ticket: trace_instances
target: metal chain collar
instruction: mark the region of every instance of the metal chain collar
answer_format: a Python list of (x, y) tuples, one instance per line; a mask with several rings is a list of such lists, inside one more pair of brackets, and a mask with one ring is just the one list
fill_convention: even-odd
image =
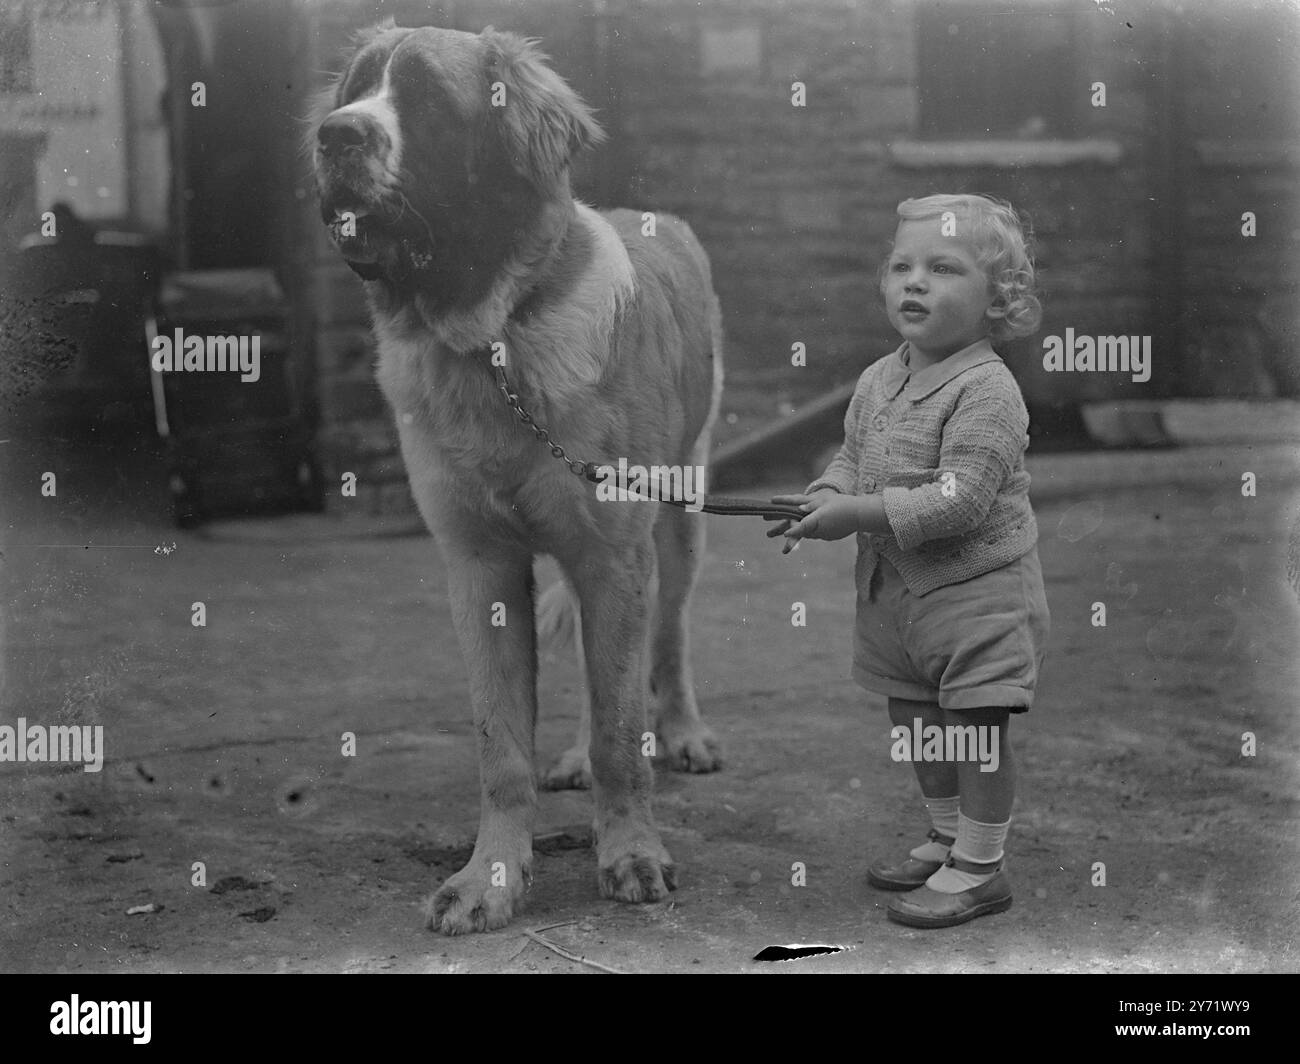
[(552, 456), (565, 462), (571, 472), (594, 483), (600, 483), (601, 479), (596, 473), (594, 464), (586, 461), (570, 458), (567, 454), (564, 447), (553, 440), (548, 430), (537, 424), (530, 413), (522, 407), (518, 394), (511, 389), (503, 367), (499, 365), (494, 365), (498, 388), (502, 393), (508, 406), (515, 412), (521, 422), (530, 427), (540, 442), (549, 447)]
[[(549, 448), (552, 456), (565, 462), (572, 473), (598, 485), (605, 483), (596, 471), (598, 467), (594, 463), (569, 457), (564, 448), (552, 438), (549, 431), (536, 423), (531, 414), (522, 406), (519, 396), (511, 388), (503, 366), (493, 365), (497, 384), (507, 404), (516, 414), (521, 422), (531, 428), (538, 440)], [(701, 506), (704, 512), (727, 515), (742, 515), (761, 516), (767, 519), (800, 520), (807, 515), (797, 506), (774, 504), (766, 500), (705, 494)], [(685, 500), (665, 496), (661, 494), (658, 499), (647, 499), (682, 508), (687, 505)]]

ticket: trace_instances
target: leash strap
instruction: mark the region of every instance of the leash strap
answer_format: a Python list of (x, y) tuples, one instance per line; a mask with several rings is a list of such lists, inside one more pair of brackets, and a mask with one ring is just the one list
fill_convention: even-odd
[[(701, 509), (705, 512), (727, 516), (760, 516), (766, 519), (791, 519), (797, 522), (808, 515), (796, 505), (774, 504), (767, 500), (747, 497), (724, 496), (706, 493)], [(663, 503), (685, 508), (686, 503), (676, 499), (659, 499)]]
[[(553, 457), (565, 462), (571, 472), (595, 484), (603, 484), (603, 479), (597, 472), (598, 464), (570, 457), (563, 446), (554, 440), (548, 430), (537, 424), (529, 412), (522, 406), (519, 396), (511, 388), (503, 366), (493, 365), (497, 384), (507, 404), (524, 424), (532, 429), (539, 442), (548, 447)], [(731, 496), (712, 495), (706, 493), (699, 508), (708, 513), (730, 516), (759, 516), (770, 520), (791, 519), (797, 522), (807, 515), (796, 505), (776, 505), (765, 499)], [(651, 498), (629, 491), (630, 494), (645, 501), (654, 501), (685, 509), (690, 505), (686, 500), (665, 497), (661, 491), (658, 498)]]

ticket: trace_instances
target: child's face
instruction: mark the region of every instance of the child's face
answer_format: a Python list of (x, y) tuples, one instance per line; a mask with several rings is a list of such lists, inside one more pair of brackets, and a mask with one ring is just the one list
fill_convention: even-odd
[(881, 285), (889, 320), (898, 332), (925, 361), (937, 362), (987, 335), (992, 319), (1002, 316), (1004, 310), (994, 306), (994, 289), (984, 270), (977, 264), (973, 247), (960, 235), (968, 220), (959, 214), (948, 228), (959, 235), (945, 235), (941, 217), (901, 221)]

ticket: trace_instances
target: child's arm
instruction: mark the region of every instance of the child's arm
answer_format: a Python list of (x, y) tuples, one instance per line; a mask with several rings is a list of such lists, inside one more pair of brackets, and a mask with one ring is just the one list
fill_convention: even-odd
[(965, 534), (985, 521), (996, 495), (1021, 458), (1028, 428), (1028, 415), (1016, 384), (1009, 373), (991, 378), (989, 386), (961, 399), (942, 428), (938, 481), (911, 488), (887, 485), (882, 492), (882, 510), (900, 549), (909, 550), (928, 540)]

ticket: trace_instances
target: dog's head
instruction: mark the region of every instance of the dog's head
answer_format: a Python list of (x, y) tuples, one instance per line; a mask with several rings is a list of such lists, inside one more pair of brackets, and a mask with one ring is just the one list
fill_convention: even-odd
[(469, 270), (491, 270), (491, 259), (504, 253), (513, 233), (548, 200), (569, 197), (568, 167), (575, 151), (604, 137), (584, 102), (552, 69), (532, 41), (488, 28), (478, 35), (434, 28), (402, 29), (388, 22), (358, 35), (358, 47), (322, 109), (328, 112), (313, 126), (312, 145), (321, 215), (343, 257), (366, 279), (397, 278), (423, 273), (445, 281)]

